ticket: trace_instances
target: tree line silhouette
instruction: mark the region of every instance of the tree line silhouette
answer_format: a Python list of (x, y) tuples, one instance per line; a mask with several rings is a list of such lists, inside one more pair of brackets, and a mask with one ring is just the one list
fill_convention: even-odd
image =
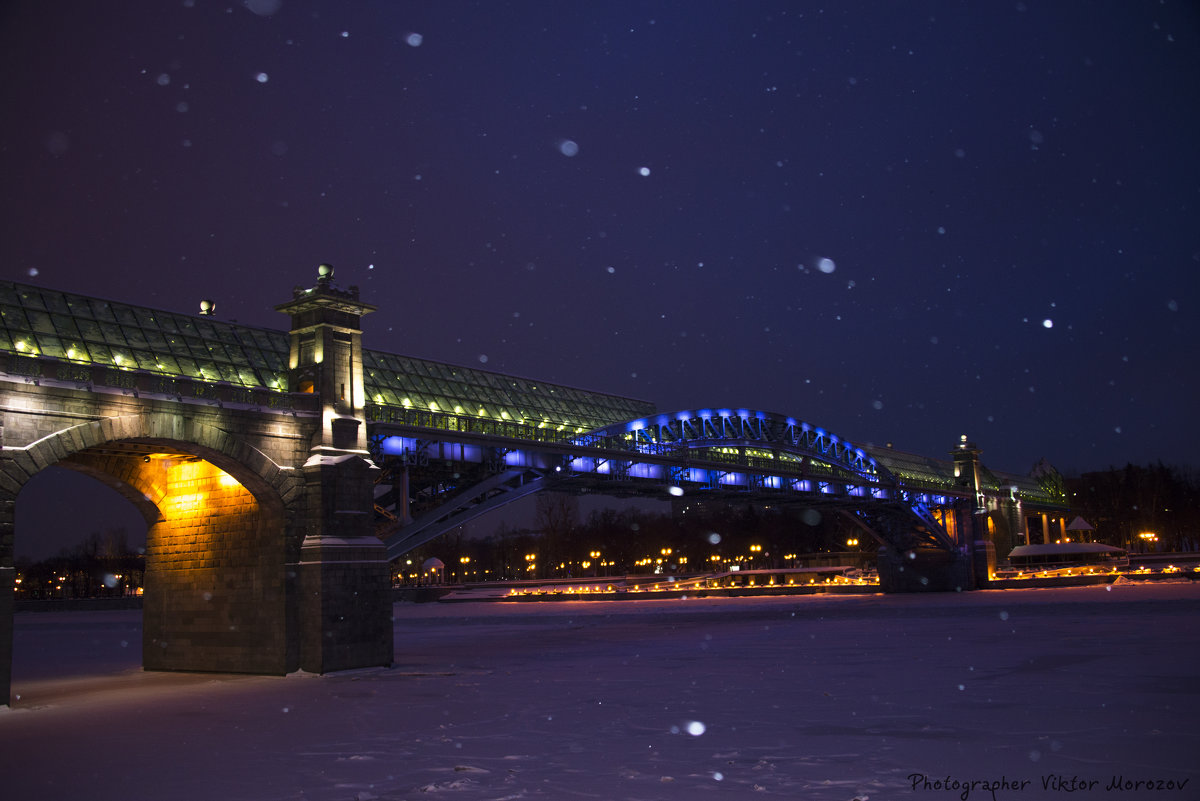
[(16, 598), (24, 600), (74, 598), (106, 598), (140, 594), (144, 573), (144, 553), (129, 546), (125, 528), (112, 528), (91, 533), (75, 546), (62, 549), (57, 556), (38, 561), (18, 560), (16, 564)]
[[(1084, 473), (1077, 478), (1065, 479), (1072, 513), (1083, 517), (1095, 530), (1094, 536), (1097, 541), (1134, 551), (1187, 552), (1200, 550), (1200, 475), (1195, 468), (1159, 464), (1139, 466), (1130, 463), (1123, 468), (1110, 468), (1104, 471)], [(1141, 535), (1153, 535), (1153, 539)]]

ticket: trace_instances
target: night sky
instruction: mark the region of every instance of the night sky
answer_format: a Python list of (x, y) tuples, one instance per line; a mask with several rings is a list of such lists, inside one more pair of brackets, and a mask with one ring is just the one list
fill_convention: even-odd
[(2, 277), (186, 313), (211, 296), (221, 318), (283, 330), (288, 320), (273, 310), (297, 284), (313, 285), (321, 261), (381, 310), (365, 319), (366, 346), (646, 399), (665, 411), (723, 405), (791, 414), (851, 439), (942, 457), (965, 432), (994, 469), (1024, 473), (1042, 456), (1066, 472), (1143, 462), (1195, 463), (1200, 342), (1200, 9), (1188, 2), (735, 2), (403, 2), (124, 0), (120, 3), (12, 0), (0, 6), (0, 205)]

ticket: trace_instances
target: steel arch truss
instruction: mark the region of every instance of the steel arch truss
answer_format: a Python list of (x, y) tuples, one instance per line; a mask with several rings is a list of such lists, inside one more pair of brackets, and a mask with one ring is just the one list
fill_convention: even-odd
[(794, 476), (811, 476), (818, 481), (847, 482), (858, 487), (874, 487), (893, 497), (898, 485), (897, 478), (862, 449), (823, 429), (789, 417), (753, 410), (704, 409), (656, 415), (614, 425), (572, 438), (570, 444), (606, 453), (606, 458), (625, 453), (637, 458), (664, 459), (672, 462), (670, 477), (687, 481), (689, 463), (714, 463), (714, 469), (719, 472), (722, 464), (729, 464), (729, 471), (745, 469), (762, 479), (774, 466), (779, 473)]
[(388, 426), (372, 436), (372, 455), (385, 466), (393, 459), (426, 473), (437, 464), (474, 465), (470, 470), (453, 469), (453, 476), (430, 497), (442, 499), (436, 507), (407, 525), (395, 514), (380, 532), (393, 558), (490, 509), (566, 480), (574, 490), (620, 495), (678, 494), (788, 496), (803, 502), (852, 509), (892, 510), (875, 524), (890, 533), (883, 538), (895, 542), (905, 527), (944, 550), (954, 549), (952, 538), (920, 508), (920, 501), (890, 471), (861, 448), (821, 428), (788, 417), (752, 410), (705, 409), (650, 416), (553, 441), (487, 436), (453, 427)]
[(781, 415), (743, 409), (705, 409), (656, 415), (614, 425), (573, 438), (570, 443), (598, 453), (595, 457), (577, 456), (570, 461), (571, 471), (605, 473), (616, 482), (658, 478), (674, 488), (692, 487), (703, 492), (736, 492), (757, 494), (789, 491), (822, 504), (853, 510), (859, 525), (872, 531), (877, 539), (898, 547), (920, 544), (954, 551), (954, 541), (902, 484), (898, 478), (859, 447), (819, 427)]

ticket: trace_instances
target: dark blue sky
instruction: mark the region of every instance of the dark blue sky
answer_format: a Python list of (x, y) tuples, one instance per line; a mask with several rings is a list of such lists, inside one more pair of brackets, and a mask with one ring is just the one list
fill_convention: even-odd
[(854, 440), (942, 456), (964, 432), (979, 444), (990, 467), (1024, 473), (1041, 456), (1068, 472), (1154, 460), (1195, 464), (1200, 246), (1200, 15), (1194, 2), (695, 2), (399, 2), (131, 0), (117, 4), (11, 0), (0, 8), (0, 172), (3, 277), (184, 312), (213, 296), (222, 318), (282, 329), (287, 320), (273, 310), (325, 260), (381, 310), (366, 319), (367, 346), (645, 398), (665, 409), (734, 405), (791, 414)]

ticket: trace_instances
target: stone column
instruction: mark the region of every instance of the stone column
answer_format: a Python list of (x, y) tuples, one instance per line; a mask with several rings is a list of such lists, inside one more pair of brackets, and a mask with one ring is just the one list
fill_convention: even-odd
[(300, 669), (321, 674), (335, 670), (392, 664), (393, 651), (390, 568), (384, 544), (374, 536), (372, 526), (372, 491), (377, 467), (359, 454), (325, 455), (311, 456), (304, 468), (308, 528), (302, 544), (298, 575), (300, 595)]
[(14, 590), (15, 586), (15, 569), (10, 565), (0, 565), (0, 705), (10, 705), (11, 678), (13, 647), (13, 631), (14, 623), (13, 616), (15, 604)]
[(321, 397), (322, 423), (314, 438), (303, 470), (305, 481), (305, 531), (296, 572), (299, 592), (300, 668), (313, 673), (391, 664), (393, 653), (390, 568), (384, 544), (373, 534), (373, 482), (378, 469), (370, 460), (367, 447), (360, 319), (375, 308), (359, 301), (357, 286), (344, 291), (333, 285), (333, 267), (320, 265), (316, 287), (295, 289), (292, 300), (275, 308), (292, 316), (289, 391), (315, 393)]
[[(981, 451), (975, 443), (968, 440), (967, 434), (963, 434), (951, 454), (953, 459), (956, 486), (973, 492), (964, 514), (962, 533), (958, 541), (963, 550), (968, 565), (967, 572), (969, 585), (964, 589), (976, 589), (975, 579), (979, 574), (975, 562), (978, 542), (990, 542), (985, 522), (979, 513), (983, 506), (983, 499), (980, 491), (979, 462)], [(992, 544), (991, 554), (994, 554), (994, 544)], [(981, 523), (985, 527), (980, 532)], [(984, 552), (988, 553), (985, 545)]]
[[(15, 579), (16, 575), (14, 561), (15, 503), (20, 487), (11, 477), (0, 471), (0, 705), (10, 704), (15, 598)], [(2, 427), (0, 427), (0, 443), (2, 443)]]

